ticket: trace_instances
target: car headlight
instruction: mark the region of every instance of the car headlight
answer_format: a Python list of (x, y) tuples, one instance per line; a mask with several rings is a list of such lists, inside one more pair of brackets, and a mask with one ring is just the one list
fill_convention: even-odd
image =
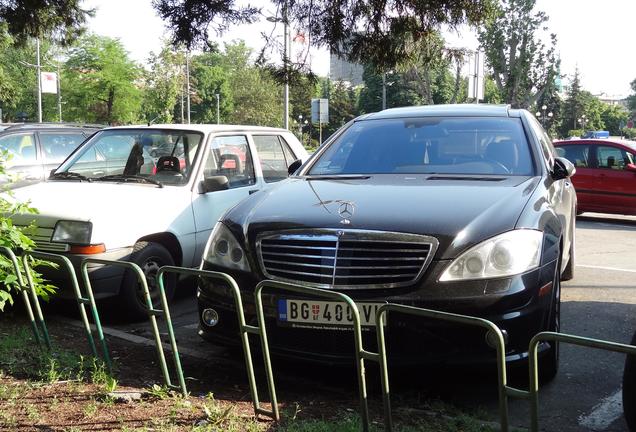
[(69, 221), (61, 220), (56, 223), (52, 236), (51, 241), (56, 242), (75, 244), (90, 244), (92, 229), (92, 223), (83, 221)]
[(542, 231), (529, 230), (516, 230), (507, 232), (485, 241), (471, 248), (452, 261), (440, 277), (439, 281), (449, 281), (481, 279), (505, 277), (523, 273), (539, 266), (543, 237)]
[(228, 228), (222, 222), (217, 222), (212, 232), (205, 249), (203, 256), (205, 261), (218, 266), (231, 269), (235, 269), (249, 272), (250, 268), (244, 253), (243, 249)]

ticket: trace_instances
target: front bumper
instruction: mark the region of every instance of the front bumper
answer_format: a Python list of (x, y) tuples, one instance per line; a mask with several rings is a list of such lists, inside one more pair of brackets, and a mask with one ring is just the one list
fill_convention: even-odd
[[(506, 361), (514, 362), (527, 359), (529, 341), (537, 333), (548, 329), (549, 316), (554, 296), (551, 288), (556, 265), (556, 261), (522, 275), (498, 280), (439, 283), (437, 279), (448, 263), (434, 261), (417, 287), (386, 290), (342, 291), (355, 301), (395, 303), (483, 318), (492, 322), (507, 333)], [(486, 343), (486, 331), (481, 328), (390, 312), (385, 330), (388, 352), (392, 362), (403, 364), (482, 364), (496, 361), (495, 350)], [(304, 297), (297, 294), (264, 289), (263, 300), (269, 344), (273, 354), (282, 357), (303, 359), (334, 364), (350, 364), (354, 356), (354, 337), (352, 331), (293, 327), (278, 321), (276, 307), (278, 299)], [(204, 339), (226, 345), (238, 345), (240, 341), (234, 300), (229, 289), (222, 281), (201, 279), (198, 292), (199, 333)], [(250, 274), (236, 272), (230, 273), (237, 281), (242, 293), (246, 322), (257, 326), (253, 295), (254, 287), (259, 281)], [(367, 327), (363, 331), (363, 349), (377, 352), (376, 329)], [(201, 320), (201, 312), (207, 308), (214, 308), (219, 315), (219, 323), (213, 327), (206, 326)], [(224, 271), (206, 264), (205, 270)], [(542, 345), (539, 350), (543, 351), (548, 347)]]
[[(100, 300), (118, 295), (125, 269), (118, 266), (112, 266), (100, 264), (89, 263), (87, 268), (92, 289), (95, 299)], [(87, 255), (79, 254), (62, 254), (70, 260), (72, 264), (79, 284), (84, 296), (85, 294), (85, 286), (82, 275), (81, 268), (81, 264), (85, 258), (119, 261), (129, 261), (133, 248), (130, 247), (109, 250), (103, 253)], [(69, 299), (74, 299), (75, 296), (70, 276), (65, 266), (60, 265), (58, 269), (46, 268), (38, 268), (37, 270), (41, 272), (44, 278), (48, 280), (58, 288), (56, 296), (60, 298)]]

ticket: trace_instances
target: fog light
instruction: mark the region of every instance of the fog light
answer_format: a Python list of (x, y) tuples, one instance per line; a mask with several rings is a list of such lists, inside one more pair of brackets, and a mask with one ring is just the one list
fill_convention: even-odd
[(218, 323), (219, 319), (218, 313), (213, 309), (209, 308), (207, 308), (203, 310), (201, 317), (204, 324), (209, 327), (213, 327), (214, 326)]
[[(494, 332), (489, 330), (486, 334), (485, 339), (488, 346), (495, 349), (497, 348), (497, 338)], [(504, 344), (507, 344), (509, 339), (507, 331), (503, 329), (499, 330), (501, 331), (503, 338)]]

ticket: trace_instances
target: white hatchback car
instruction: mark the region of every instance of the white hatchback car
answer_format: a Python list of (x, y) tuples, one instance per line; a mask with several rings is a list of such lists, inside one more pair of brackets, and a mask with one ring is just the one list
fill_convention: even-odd
[[(45, 182), (15, 190), (14, 197), (21, 201), (30, 201), (40, 214), (20, 214), (13, 217), (15, 225), (27, 225), (33, 221), (38, 228), (35, 240), (38, 250), (59, 253), (68, 256), (77, 268), (84, 257), (130, 261), (138, 264), (145, 273), (154, 301), (158, 300), (155, 277), (158, 268), (164, 265), (198, 267), (211, 230), (221, 215), (244, 198), (286, 178), (290, 167), (299, 166), (298, 160), (305, 161), (309, 155), (289, 130), (261, 127), (221, 125), (154, 125), (103, 129), (75, 151)], [(119, 302), (130, 318), (145, 317), (143, 294), (134, 274), (117, 266), (89, 265), (89, 275), (97, 299), (119, 296)], [(61, 296), (69, 296), (71, 292), (67, 279), (57, 272), (47, 274), (60, 289)], [(166, 295), (171, 298), (175, 290), (176, 279), (166, 278)]]

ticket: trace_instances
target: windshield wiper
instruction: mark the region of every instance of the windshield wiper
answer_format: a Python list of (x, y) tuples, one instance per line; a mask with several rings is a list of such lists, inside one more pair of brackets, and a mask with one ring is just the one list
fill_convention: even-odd
[(352, 174), (354, 175), (313, 175), (305, 176), (306, 181), (307, 180), (362, 180), (366, 180), (372, 177), (369, 175), (358, 175)]
[(86, 181), (91, 182), (93, 179), (78, 173), (69, 171), (64, 171), (66, 172), (59, 172), (53, 173), (50, 177), (50, 178), (59, 179), (70, 179), (75, 180)]
[(108, 175), (96, 178), (93, 180), (100, 181), (114, 181), (129, 182), (148, 183), (156, 185), (161, 188), (164, 187), (162, 183), (156, 180), (147, 177), (136, 175), (113, 174), (115, 175)]

